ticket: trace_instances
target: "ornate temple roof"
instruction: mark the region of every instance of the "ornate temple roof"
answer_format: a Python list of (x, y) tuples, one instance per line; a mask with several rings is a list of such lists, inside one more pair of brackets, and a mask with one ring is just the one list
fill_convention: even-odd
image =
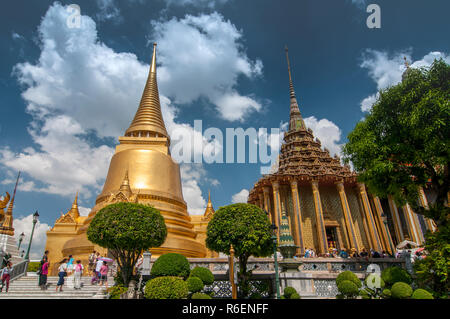
[(169, 139), (162, 116), (158, 90), (156, 68), (156, 43), (154, 43), (152, 60), (150, 70), (138, 109), (130, 126), (125, 132), (125, 136), (145, 136), (149, 134), (154, 137), (156, 135), (159, 137), (165, 137)]
[(7, 203), (9, 199), (9, 193), (6, 192), (7, 195), (0, 204), (0, 212), (2, 216), (2, 218), (0, 218), (0, 234), (5, 234), (13, 236), (14, 235), (13, 220), (13, 209), (16, 192), (20, 176), (20, 171), (19, 171), (16, 182), (14, 190), (13, 195), (7, 209), (6, 214), (3, 213), (3, 209), (5, 208)]

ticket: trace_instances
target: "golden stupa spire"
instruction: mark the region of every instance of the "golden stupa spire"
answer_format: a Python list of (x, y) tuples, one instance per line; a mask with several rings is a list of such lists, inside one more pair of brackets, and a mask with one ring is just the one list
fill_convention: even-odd
[(128, 173), (128, 168), (125, 173), (125, 175), (123, 179), (120, 187), (119, 190), (120, 191), (126, 196), (129, 197), (131, 194), (132, 193), (130, 185)]
[(290, 103), (290, 117), (289, 130), (306, 129), (304, 122), (299, 109), (298, 104), (295, 93), (292, 78), (290, 64), (290, 62), (288, 54), (288, 48), (286, 45), (285, 49), (288, 68), (289, 80)]
[(20, 175), (21, 172), (19, 171), (16, 182), (14, 190), (13, 195), (10, 202), (3, 220), (0, 231), (1, 234), (5, 234), (13, 236), (14, 235), (13, 220), (13, 209), (16, 192)]
[(208, 190), (208, 202), (205, 210), (204, 217), (205, 218), (210, 218), (214, 213), (215, 212), (211, 201), (210, 190)]
[(73, 203), (71, 208), (70, 213), (74, 219), (76, 219), (80, 216), (78, 206), (78, 192), (77, 192)]
[(150, 70), (137, 112), (130, 126), (125, 132), (125, 136), (146, 137), (165, 137), (169, 139), (162, 116), (157, 82), (156, 69), (156, 42), (153, 45), (153, 55)]

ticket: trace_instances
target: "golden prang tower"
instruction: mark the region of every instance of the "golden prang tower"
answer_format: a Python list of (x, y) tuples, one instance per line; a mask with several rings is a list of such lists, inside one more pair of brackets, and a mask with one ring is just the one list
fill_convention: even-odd
[[(119, 140), (120, 144), (116, 146), (115, 153), (111, 160), (109, 170), (101, 194), (97, 197), (95, 205), (87, 218), (82, 218), (72, 209), (65, 215), (59, 218), (52, 230), (48, 231), (48, 236), (46, 249), (50, 251), (49, 259), (54, 262), (70, 254), (86, 263), (90, 253), (94, 250), (106, 252), (88, 241), (86, 232), (91, 221), (97, 212), (107, 205), (118, 202), (133, 202), (151, 205), (160, 211), (165, 220), (168, 231), (167, 239), (162, 246), (151, 250), (152, 254), (157, 256), (169, 252), (177, 252), (189, 257), (205, 257), (206, 249), (203, 241), (198, 241), (195, 229), (187, 210), (187, 205), (183, 198), (179, 166), (171, 157), (169, 148), (170, 144), (170, 138), (166, 130), (161, 111), (157, 82), (156, 69), (156, 44), (155, 42), (150, 70), (138, 109), (130, 126)], [(62, 228), (61, 223), (68, 214), (66, 223), (71, 224), (70, 229)]]

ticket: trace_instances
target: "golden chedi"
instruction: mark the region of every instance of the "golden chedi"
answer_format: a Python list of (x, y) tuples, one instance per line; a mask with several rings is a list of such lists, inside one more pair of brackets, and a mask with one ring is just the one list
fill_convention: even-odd
[(86, 232), (92, 219), (99, 210), (110, 204), (118, 202), (133, 202), (151, 205), (160, 211), (164, 218), (168, 229), (167, 239), (161, 247), (151, 249), (152, 254), (157, 256), (164, 253), (173, 252), (179, 253), (189, 257), (203, 257), (207, 254), (204, 242), (199, 242), (188, 212), (186, 203), (183, 198), (179, 166), (171, 157), (169, 148), (170, 144), (170, 138), (166, 130), (161, 111), (157, 82), (156, 69), (156, 44), (154, 44), (152, 61), (148, 77), (138, 109), (130, 126), (119, 140), (115, 153), (111, 160), (109, 169), (102, 192), (98, 195), (95, 205), (87, 218), (74, 220), (76, 225), (70, 230), (71, 238), (66, 240), (68, 234), (57, 230), (58, 220), (53, 229), (47, 233), (48, 237), (46, 249), (50, 251), (49, 259), (55, 262), (59, 259), (71, 254), (86, 263), (89, 255), (94, 249), (103, 253), (107, 252), (88, 241)]

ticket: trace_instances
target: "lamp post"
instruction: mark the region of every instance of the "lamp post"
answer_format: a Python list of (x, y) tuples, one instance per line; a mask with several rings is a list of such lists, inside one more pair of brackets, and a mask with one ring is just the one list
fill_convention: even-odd
[[(385, 227), (386, 233), (389, 234), (388, 224), (388, 220), (386, 214), (384, 212), (381, 214), (381, 218), (383, 223)], [(387, 237), (388, 237), (390, 248), (393, 255), (394, 253), (394, 249), (392, 241), (391, 236), (388, 235)]]
[(18, 250), (20, 251), (20, 247), (23, 240), (25, 236), (26, 235), (22, 232), (19, 236)]
[(279, 275), (278, 270), (277, 251), (277, 236), (276, 232), (277, 230), (277, 226), (273, 223), (271, 226), (272, 231), (273, 233), (271, 238), (272, 238), (273, 243), (274, 257), (275, 276), (276, 282), (276, 295), (277, 299), (280, 299), (280, 294)]
[(39, 216), (38, 211), (36, 211), (33, 215), (33, 225), (32, 230), (28, 247), (24, 260), (29, 260), (29, 254), (32, 242), (35, 226), (38, 220)]

